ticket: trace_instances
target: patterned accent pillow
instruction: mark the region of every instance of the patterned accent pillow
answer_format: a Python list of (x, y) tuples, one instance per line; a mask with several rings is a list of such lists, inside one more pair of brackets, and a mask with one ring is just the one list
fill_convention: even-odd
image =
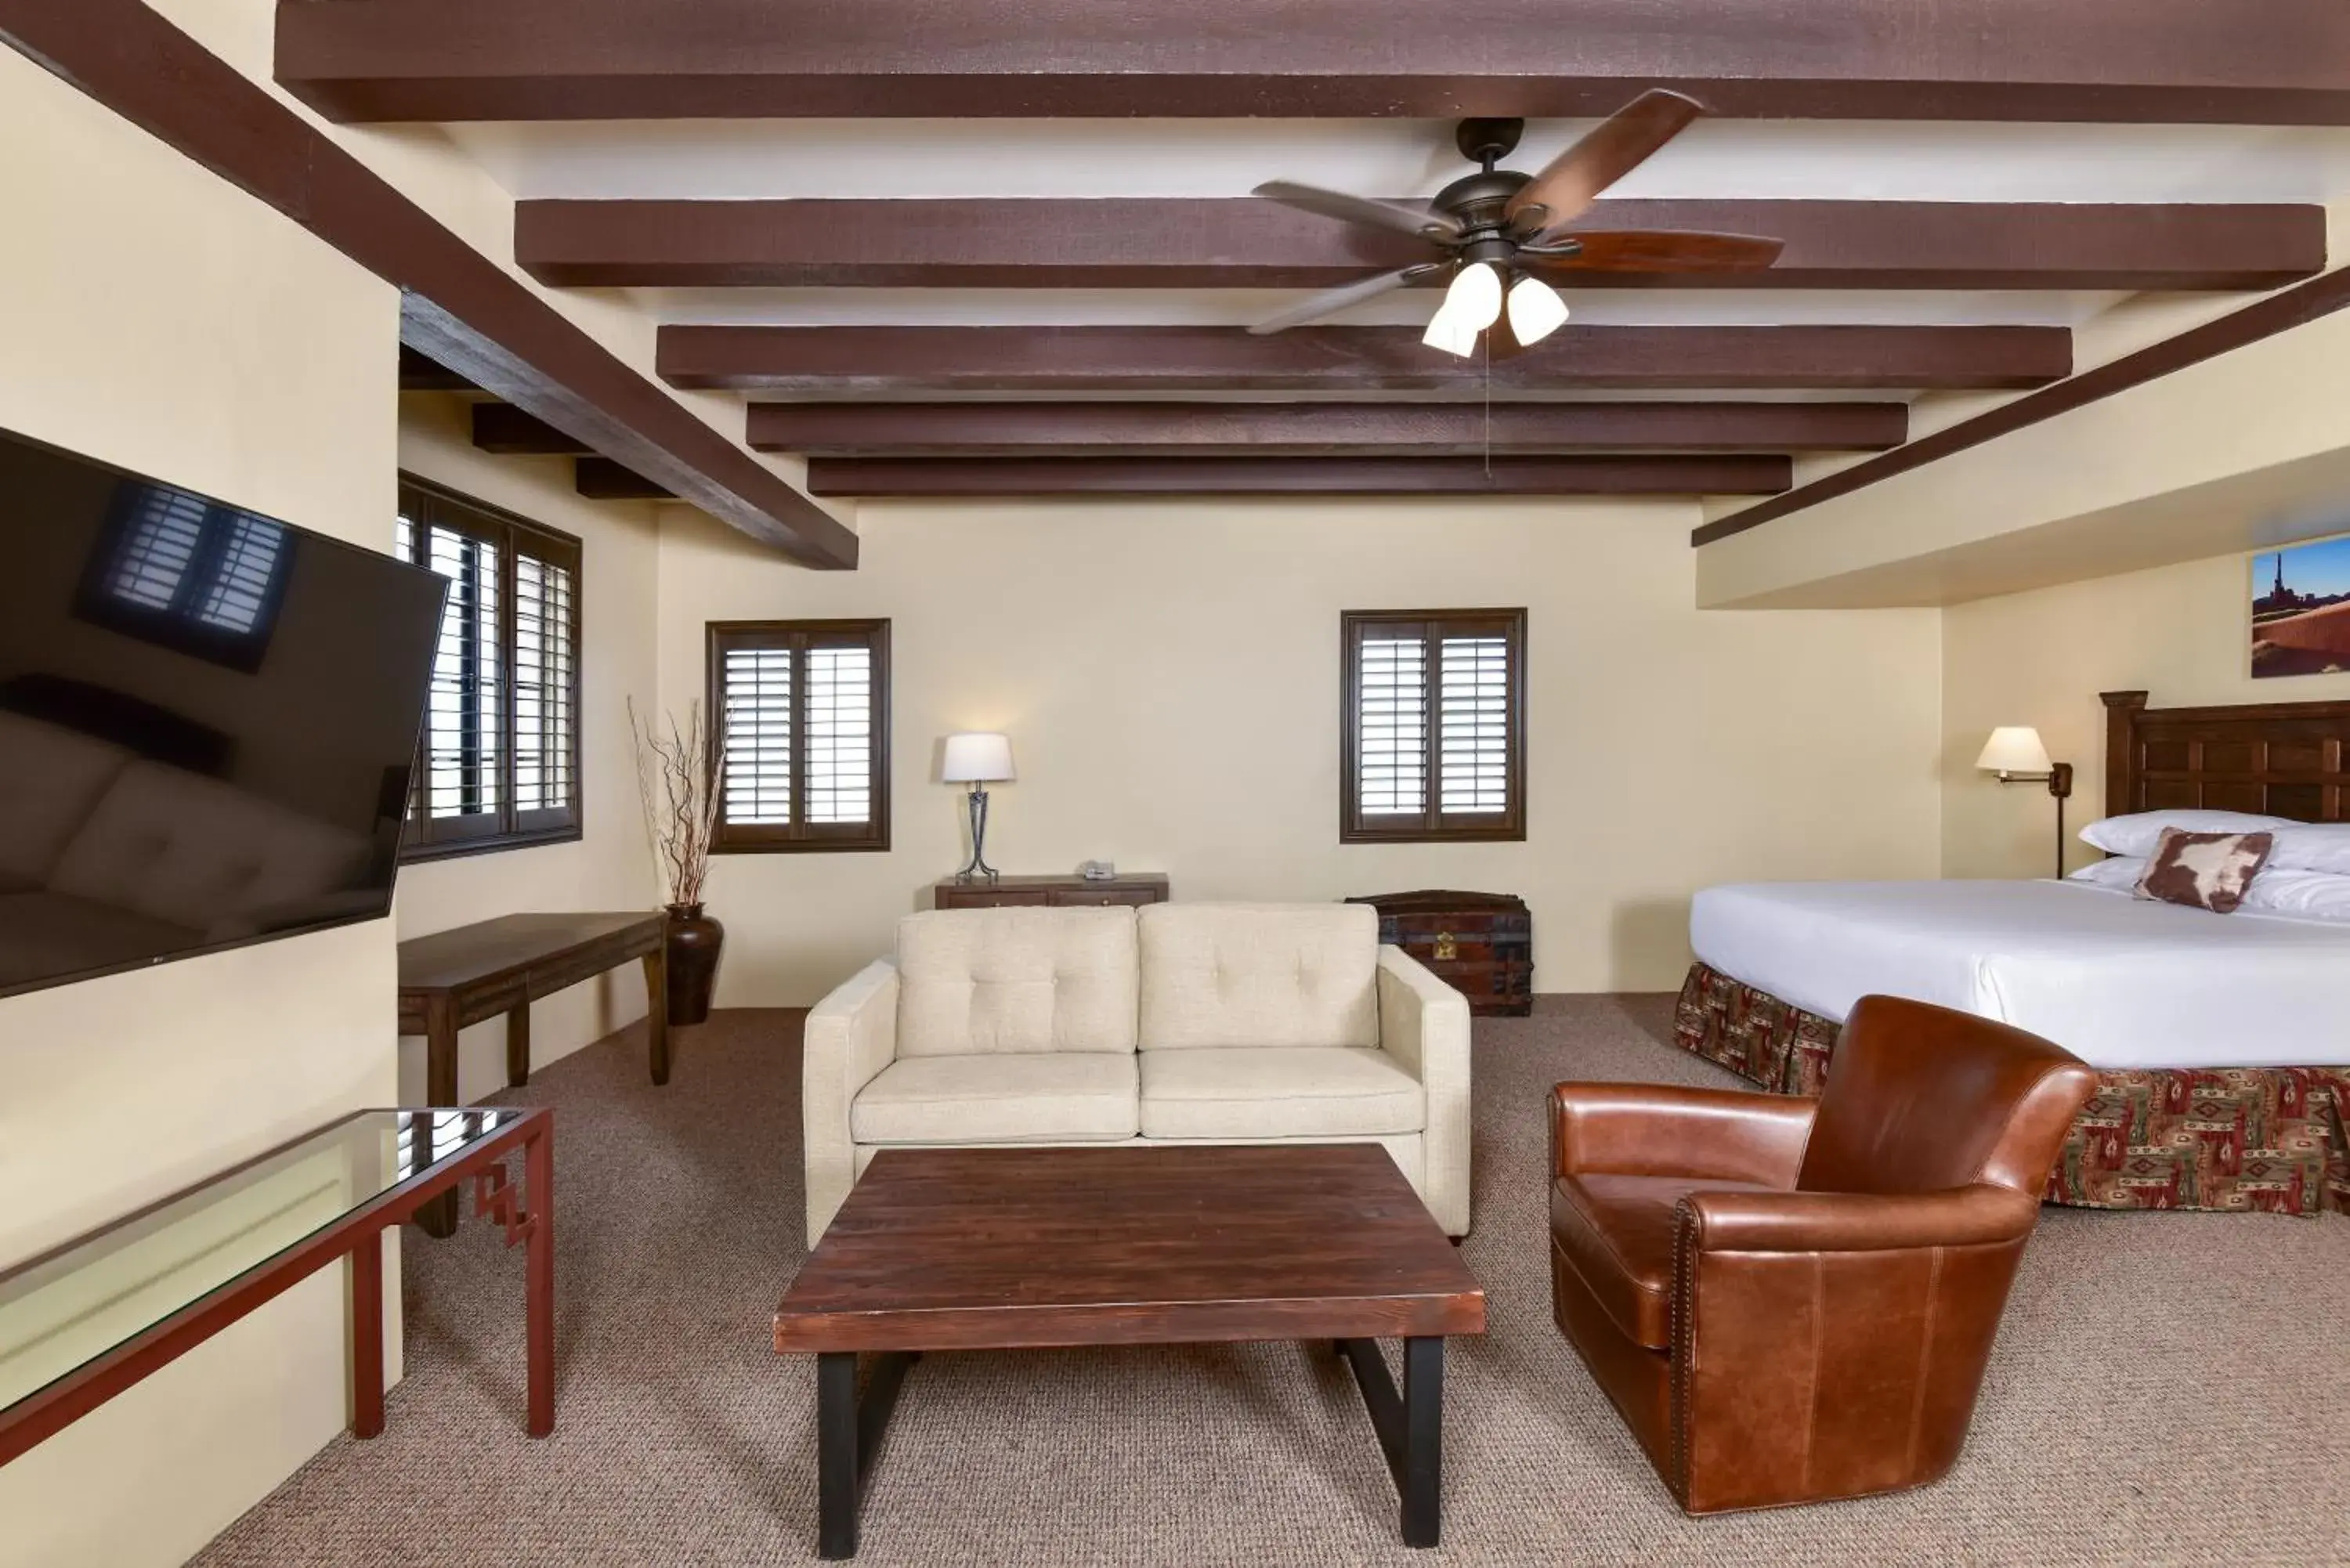
[(2223, 914), (2234, 912), (2273, 847), (2272, 835), (2265, 831), (2240, 834), (2198, 833), (2166, 828), (2134, 891), (2137, 898), (2167, 901)]

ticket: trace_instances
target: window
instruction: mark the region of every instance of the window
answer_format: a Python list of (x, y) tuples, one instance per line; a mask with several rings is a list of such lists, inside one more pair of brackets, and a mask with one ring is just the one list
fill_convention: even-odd
[(418, 859), (578, 838), (580, 834), (579, 734), (579, 610), (582, 545), (578, 540), (421, 482), (403, 479), (394, 553), (450, 579), (432, 672), (420, 764), (415, 773), (402, 856)]
[(1349, 612), (1343, 616), (1344, 700), (1341, 841), (1352, 843), (1449, 839), (1523, 840), (1524, 834), (1523, 692), (1524, 610)]
[(708, 695), (720, 788), (713, 848), (718, 851), (884, 850), (889, 847), (888, 764), (889, 621), (883, 619), (711, 623), (708, 628)]

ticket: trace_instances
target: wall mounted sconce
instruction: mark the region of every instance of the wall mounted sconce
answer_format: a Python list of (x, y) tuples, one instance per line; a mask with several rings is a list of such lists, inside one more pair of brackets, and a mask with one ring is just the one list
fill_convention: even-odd
[(1978, 770), (1994, 773), (2000, 784), (2043, 783), (2056, 802), (2056, 877), (2064, 877), (2064, 803), (2073, 792), (2074, 766), (2066, 763), (2053, 763), (2035, 728), (2024, 725), (1995, 728), (1976, 763)]

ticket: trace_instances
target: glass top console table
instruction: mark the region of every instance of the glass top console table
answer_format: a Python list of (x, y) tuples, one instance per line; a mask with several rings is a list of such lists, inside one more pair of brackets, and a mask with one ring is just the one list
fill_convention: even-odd
[[(477, 1213), (503, 1226), (508, 1244), (526, 1247), (527, 1431), (535, 1438), (551, 1433), (554, 1419), (552, 1111), (545, 1107), (361, 1111), (321, 1127), (0, 1273), (0, 1463), (7, 1462), (323, 1267), (350, 1258), (354, 1436), (370, 1438), (383, 1428), (382, 1233), (473, 1179)], [(519, 1150), (523, 1179), (511, 1181), (505, 1160)]]

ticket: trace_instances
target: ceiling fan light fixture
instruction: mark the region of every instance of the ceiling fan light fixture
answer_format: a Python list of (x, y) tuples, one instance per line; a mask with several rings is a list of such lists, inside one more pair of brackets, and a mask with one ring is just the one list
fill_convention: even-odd
[(1509, 291), (1507, 298), (1508, 317), (1513, 334), (1521, 345), (1530, 346), (1549, 336), (1569, 319), (1569, 308), (1555, 289), (1544, 282), (1530, 275), (1522, 277)]
[(1463, 267), (1451, 282), (1439, 316), (1450, 317), (1473, 335), (1500, 319), (1503, 300), (1502, 275), (1491, 263), (1474, 262)]
[(1474, 356), (1481, 328), (1468, 325), (1448, 307), (1440, 309), (1432, 318), (1423, 337), (1423, 344), (1462, 358)]

